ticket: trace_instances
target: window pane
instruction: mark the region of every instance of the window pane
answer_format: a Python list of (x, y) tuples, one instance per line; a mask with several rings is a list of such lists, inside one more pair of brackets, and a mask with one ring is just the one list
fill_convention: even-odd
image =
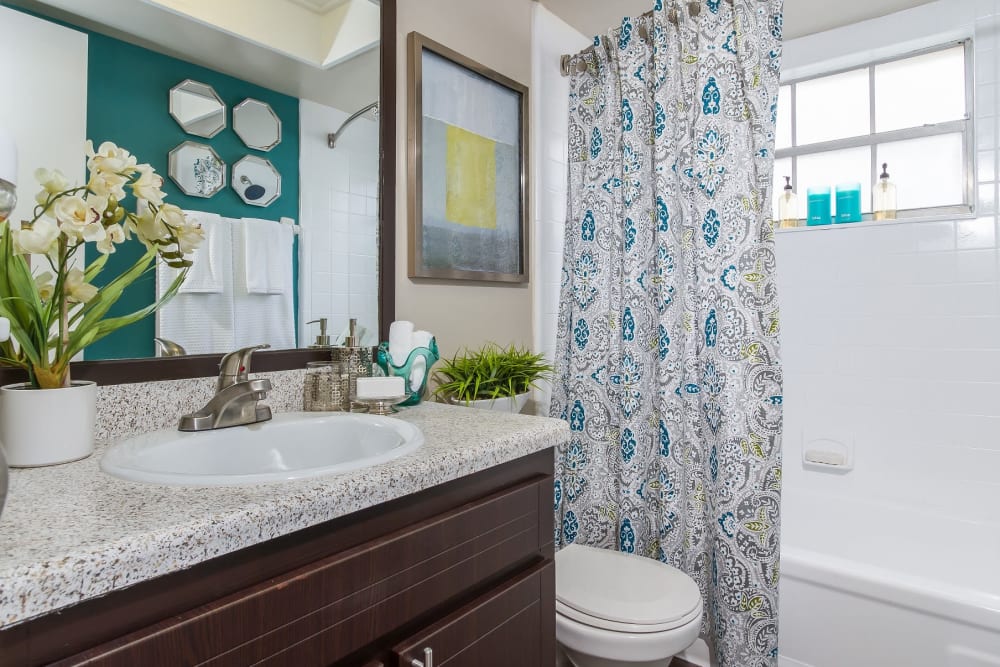
[[(792, 177), (792, 158), (775, 159), (774, 166), (772, 192), (772, 200), (773, 206), (772, 219), (777, 220), (778, 212), (777, 202), (779, 197), (784, 194), (785, 176)], [(797, 195), (802, 195), (794, 182), (792, 184)], [(801, 217), (800, 212), (796, 214)]]
[(963, 119), (966, 113), (965, 68), (964, 46), (957, 47), (880, 65), (875, 68), (875, 83), (876, 131), (880, 132), (919, 126), (926, 124)]
[(818, 142), (870, 134), (869, 77), (867, 68), (821, 78), (796, 84), (796, 110), (795, 114), (796, 142), (798, 146)]
[[(871, 166), (871, 147), (856, 148), (805, 155), (798, 158), (798, 182), (795, 191), (805, 198), (807, 188), (825, 186), (830, 187), (832, 192), (839, 183), (860, 182), (862, 187), (861, 194), (863, 212), (869, 212), (871, 208), (871, 189), (872, 185)], [(835, 214), (835, 196), (831, 196), (831, 214)]]
[(891, 179), (897, 186), (897, 205), (899, 209), (908, 209), (963, 204), (964, 200), (963, 136), (957, 133), (884, 144), (877, 147), (877, 154), (879, 165), (886, 161)]
[(791, 86), (782, 86), (779, 90), (777, 123), (776, 130), (776, 149), (788, 148), (792, 146), (792, 125)]

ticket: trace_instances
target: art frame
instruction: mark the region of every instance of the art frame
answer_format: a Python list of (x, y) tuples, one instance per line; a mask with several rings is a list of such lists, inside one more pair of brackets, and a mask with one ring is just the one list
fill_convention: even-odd
[[(409, 278), (520, 284), (529, 282), (528, 146), (529, 88), (415, 31), (408, 35), (408, 160)], [(436, 88), (439, 94), (425, 101), (425, 89)]]

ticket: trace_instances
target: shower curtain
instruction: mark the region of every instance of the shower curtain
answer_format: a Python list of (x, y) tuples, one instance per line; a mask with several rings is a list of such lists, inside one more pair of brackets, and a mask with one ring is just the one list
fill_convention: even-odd
[(782, 386), (778, 354), (778, 307), (770, 210), (774, 136), (781, 48), (781, 0), (701, 0), (698, 12), (658, 0), (652, 16), (628, 20), (572, 63), (569, 155), (570, 185), (552, 414), (570, 422), (571, 442), (558, 451), (555, 494), (556, 542), (589, 544), (658, 559), (684, 570), (697, 581), (705, 601), (704, 634), (722, 667), (776, 666)]

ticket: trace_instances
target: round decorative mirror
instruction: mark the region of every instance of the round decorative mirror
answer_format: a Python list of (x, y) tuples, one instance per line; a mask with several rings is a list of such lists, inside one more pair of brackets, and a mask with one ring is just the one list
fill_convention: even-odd
[(271, 204), (281, 196), (281, 175), (270, 161), (260, 157), (249, 155), (234, 163), (231, 186), (245, 203), (249, 205), (265, 207)]
[(169, 97), (169, 113), (186, 133), (206, 138), (212, 138), (226, 127), (226, 106), (211, 86), (189, 79), (171, 89)]
[(279, 144), (281, 140), (281, 122), (278, 116), (268, 104), (257, 100), (248, 98), (233, 108), (233, 122), (234, 130), (248, 148), (264, 151), (269, 151)]
[(190, 141), (186, 141), (169, 152), (168, 173), (170, 177), (186, 195), (207, 198), (212, 197), (226, 186), (226, 165), (210, 146)]

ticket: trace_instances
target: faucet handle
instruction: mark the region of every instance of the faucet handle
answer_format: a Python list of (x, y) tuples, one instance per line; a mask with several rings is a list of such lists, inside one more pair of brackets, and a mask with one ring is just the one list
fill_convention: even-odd
[(220, 372), (218, 382), (218, 391), (238, 382), (244, 382), (248, 380), (252, 355), (256, 350), (270, 349), (269, 343), (240, 349), (225, 355), (220, 364)]

